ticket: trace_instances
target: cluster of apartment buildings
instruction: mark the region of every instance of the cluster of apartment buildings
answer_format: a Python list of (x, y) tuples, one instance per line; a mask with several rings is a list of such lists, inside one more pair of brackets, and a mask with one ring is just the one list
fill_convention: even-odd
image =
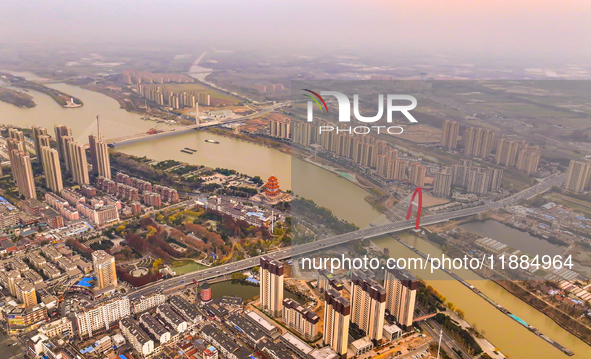
[[(525, 140), (517, 140), (503, 135), (497, 139), (497, 145), (495, 159), (496, 164), (506, 167), (516, 167), (529, 175), (535, 174), (538, 169), (542, 151), (540, 147), (528, 145)], [(463, 134), (462, 139), (465, 155), (486, 160), (490, 157), (495, 140), (495, 133), (488, 129), (476, 127), (469, 127)], [(444, 122), (441, 140), (441, 147), (447, 150), (454, 150), (458, 148), (459, 130), (459, 124), (455, 121), (447, 120)]]
[(442, 167), (436, 172), (433, 184), (433, 195), (437, 197), (448, 198), (452, 196), (452, 188), (461, 188), (465, 190), (469, 193), (473, 193), (479, 196), (484, 196), (492, 192), (500, 189), (502, 182), (504, 171), (500, 169), (478, 167), (470, 160), (461, 159), (459, 164), (456, 164), (451, 167)]
[(180, 109), (186, 107), (194, 108), (200, 105), (211, 106), (211, 97), (209, 94), (193, 90), (180, 90), (173, 88), (175, 87), (159, 84), (137, 84), (137, 91), (139, 95), (147, 100), (162, 106), (167, 106), (173, 109)]
[[(172, 296), (167, 303), (165, 297), (160, 293), (155, 293), (148, 298), (137, 301), (132, 304), (126, 296), (114, 295), (97, 302), (74, 313), (74, 322), (77, 335), (82, 338), (92, 337), (98, 333), (104, 332), (118, 326), (122, 334), (132, 346), (142, 357), (149, 358), (161, 352), (162, 345), (178, 341), (182, 335), (202, 322), (202, 317), (196, 308), (185, 299), (179, 296)], [(135, 315), (129, 310), (132, 306), (136, 310)]]
[[(411, 327), (413, 320), (418, 280), (407, 271), (395, 269), (385, 271), (384, 286), (375, 279), (374, 273), (368, 270), (358, 270), (351, 273), (350, 301), (342, 295), (343, 284), (325, 271), (319, 271), (318, 287), (324, 294), (323, 343), (331, 348), (343, 358), (351, 349), (355, 355), (371, 350), (374, 342), (388, 341), (400, 335), (401, 330), (386, 323), (386, 315), (392, 316), (398, 324), (404, 327)], [(272, 317), (281, 317), (285, 324), (309, 341), (318, 334), (320, 318), (307, 308), (303, 308), (298, 302), (290, 299), (283, 300), (283, 263), (265, 256), (260, 259), (260, 288), (261, 308)], [(351, 324), (365, 335), (365, 339), (349, 343), (349, 328)]]
[[(5, 327), (12, 333), (24, 330), (33, 325), (38, 325), (44, 321), (57, 310), (58, 305), (57, 292), (51, 294), (47, 288), (59, 282), (68, 283), (75, 283), (85, 275), (89, 275), (94, 269), (94, 274), (97, 278), (97, 291), (106, 288), (116, 286), (116, 279), (114, 258), (101, 251), (93, 253), (93, 263), (89, 263), (78, 255), (75, 255), (64, 247), (57, 247), (53, 245), (47, 245), (37, 250), (19, 254), (0, 262), (0, 284), (10, 295), (4, 298), (0, 309)], [(51, 328), (50, 332), (64, 332), (59, 328)], [(62, 290), (67, 290), (67, 284)], [(110, 267), (104, 263), (111, 263)]]
[(291, 126), (293, 133), (293, 143), (305, 147), (313, 146), (350, 160), (359, 165), (373, 170), (384, 179), (392, 180), (407, 181), (421, 188), (425, 182), (425, 176), (427, 168), (417, 161), (413, 162), (401, 157), (398, 152), (385, 142), (370, 136), (354, 136), (347, 128), (343, 128), (336, 132), (332, 131), (325, 131), (320, 134), (318, 130), (320, 126), (334, 126), (334, 124), (324, 121), (320, 121), (316, 124), (298, 121), (292, 121)]
[[(79, 358), (81, 354), (97, 355), (113, 348), (117, 348), (127, 344), (142, 358), (150, 358), (158, 355), (162, 350), (164, 345), (170, 345), (178, 342), (184, 334), (203, 321), (197, 309), (185, 299), (179, 296), (172, 296), (167, 304), (164, 300), (156, 306), (148, 308), (146, 312), (134, 316), (130, 311), (130, 302), (128, 298), (118, 294), (96, 301), (68, 316), (42, 325), (35, 331), (27, 334), (27, 348), (34, 358), (45, 356), (57, 359), (65, 346), (74, 356), (60, 356), (64, 358)], [(87, 339), (101, 337), (87, 348), (75, 348), (66, 344), (75, 336)], [(105, 334), (114, 329), (119, 329), (121, 333), (110, 336)]]
[(280, 120), (272, 120), (269, 122), (268, 135), (271, 137), (283, 139), (291, 139), (291, 122), (288, 118)]
[[(73, 181), (84, 188), (90, 184), (87, 157), (84, 145), (74, 142), (71, 129), (57, 124), (54, 128), (56, 148), (52, 148), (52, 142), (46, 128), (33, 125), (32, 134), (37, 160), (42, 166), (45, 177), (45, 186), (55, 194), (62, 193), (67, 190), (63, 187), (62, 168), (62, 163), (65, 170), (71, 176)], [(63, 227), (63, 217), (70, 221), (78, 219), (78, 214), (75, 208), (59, 204), (57, 198), (53, 203), (56, 207), (49, 209), (39, 205), (36, 201), (37, 194), (34, 179), (30, 156), (25, 147), (25, 140), (23, 132), (11, 127), (8, 131), (7, 145), (11, 166), (18, 191), (25, 199), (33, 202), (24, 204), (25, 212), (32, 216), (40, 216), (53, 228)], [(90, 145), (90, 154), (92, 165), (92, 172), (102, 176), (110, 176), (110, 165), (107, 145), (102, 139), (91, 135), (89, 139)], [(97, 216), (87, 216), (91, 218)]]
[(125, 84), (149, 84), (156, 83), (154, 84), (173, 83), (193, 83), (195, 80), (191, 77), (186, 75), (174, 73), (160, 73), (142, 72), (138, 72), (131, 70), (126, 70), (122, 72), (122, 82)]
[[(66, 188), (61, 193), (63, 198), (53, 193), (46, 193), (45, 198), (45, 202), (52, 208), (60, 213), (62, 217), (69, 221), (76, 221), (85, 218), (98, 227), (103, 227), (119, 221), (119, 213), (122, 207), (121, 202), (115, 198), (110, 196), (100, 197), (93, 197), (89, 199), (77, 191)], [(31, 200), (25, 205), (32, 207), (36, 200)]]
[[(2, 306), (3, 318), (10, 330), (20, 330), (37, 323), (37, 330), (28, 334), (28, 349), (36, 356), (42, 356), (51, 353), (52, 357), (58, 357), (56, 351), (64, 348), (63, 342), (76, 336), (84, 340), (103, 335), (113, 329), (118, 328), (123, 339), (116, 341), (116, 336), (100, 339), (88, 348), (69, 348), (75, 353), (100, 353), (126, 342), (142, 357), (149, 358), (159, 354), (165, 344), (176, 343), (182, 335), (201, 323), (202, 318), (197, 308), (179, 295), (167, 299), (162, 293), (157, 292), (147, 297), (142, 297), (132, 302), (127, 297), (116, 292), (117, 284), (115, 258), (104, 251), (100, 250), (92, 253), (92, 268), (96, 284), (93, 289), (85, 288), (84, 291), (91, 291), (94, 295), (94, 299), (73, 307), (70, 314), (48, 323), (44, 323), (48, 317), (48, 309), (43, 302), (38, 306), (35, 286), (28, 278), (27, 272), (32, 271), (19, 257), (12, 257), (5, 265), (9, 270), (0, 270), (0, 284), (14, 294), (22, 304), (17, 306)], [(44, 266), (72, 267), (67, 263), (74, 263), (51, 245), (42, 248), (40, 253), (32, 252), (27, 254), (27, 260), (37, 269), (44, 270)], [(62, 341), (61, 345), (57, 345), (56, 338)], [(85, 265), (84, 270), (90, 272)]]
[(552, 237), (568, 245), (581, 237), (591, 239), (591, 220), (584, 215), (577, 212), (571, 208), (553, 202), (549, 202), (537, 208), (529, 208), (521, 206), (513, 206), (505, 210), (515, 215), (507, 220), (512, 226), (528, 231), (535, 235), (549, 238)]
[[(247, 311), (243, 312), (237, 309), (230, 310), (226, 308), (235, 307), (239, 299), (232, 297), (225, 297), (225, 300), (215, 300), (215, 306), (210, 302), (204, 304), (205, 311), (224, 326), (219, 325), (213, 320), (202, 328), (200, 334), (203, 339), (207, 340), (218, 353), (219, 357), (234, 359), (250, 359), (253, 352), (240, 344), (237, 339), (239, 337), (243, 343), (255, 348), (257, 353), (264, 359), (337, 359), (341, 357), (329, 347), (317, 349), (313, 348), (305, 341), (288, 331), (282, 334), (277, 327), (256, 311)], [(285, 324), (294, 331), (298, 331), (298, 326), (306, 323), (299, 323), (298, 313), (306, 311), (296, 302), (285, 301), (290, 304), (289, 308), (284, 308), (284, 312), (290, 319)], [(311, 320), (307, 321), (310, 333), (307, 338), (316, 338), (317, 328), (320, 319), (317, 315), (309, 313), (305, 316)], [(207, 350), (203, 351), (204, 358), (210, 358), (211, 352)], [(316, 330), (315, 334), (310, 334)]]
[(175, 203), (179, 201), (179, 196), (176, 189), (160, 185), (154, 185), (150, 182), (121, 173), (117, 173), (115, 180), (109, 178), (101, 177), (97, 177), (97, 187), (106, 193), (114, 195), (120, 198), (133, 201), (137, 201), (141, 200), (146, 206), (152, 206), (157, 208), (161, 206), (163, 202), (171, 203)]

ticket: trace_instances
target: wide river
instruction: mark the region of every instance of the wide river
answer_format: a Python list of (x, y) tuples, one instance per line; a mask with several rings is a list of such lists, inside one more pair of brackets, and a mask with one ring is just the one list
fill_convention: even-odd
[[(135, 143), (117, 147), (118, 151), (159, 160), (174, 159), (194, 164), (230, 168), (251, 175), (258, 175), (264, 178), (275, 174), (283, 190), (291, 188), (291, 175), (304, 180), (308, 185), (298, 185), (295, 190), (298, 194), (332, 210), (336, 215), (363, 227), (380, 215), (364, 199), (368, 194), (351, 182), (330, 172), (270, 148), (230, 138), (212, 135), (205, 132), (194, 132), (171, 137)], [(85, 143), (88, 135), (96, 132), (95, 116), (99, 115), (101, 119), (101, 130), (107, 139), (143, 132), (154, 126), (154, 122), (141, 120), (139, 115), (129, 113), (119, 108), (117, 101), (101, 94), (64, 84), (49, 85), (81, 99), (85, 105), (80, 109), (63, 109), (47, 96), (36, 92), (30, 92), (37, 104), (33, 109), (22, 109), (0, 101), (0, 123), (24, 127), (39, 125), (47, 127), (53, 135), (53, 124), (62, 124), (72, 127), (75, 139)], [(467, 321), (476, 325), (494, 345), (511, 358), (528, 359), (553, 359), (567, 357), (549, 344), (507, 317), (459, 283), (442, 273), (443, 279), (429, 282), (449, 301), (465, 311)], [(477, 280), (471, 283), (509, 310), (550, 337), (575, 352), (574, 358), (586, 359), (591, 358), (591, 348), (544, 316), (491, 281)], [(374, 240), (380, 247), (389, 247), (391, 255), (399, 257), (415, 257), (413, 253), (389, 237)], [(435, 255), (440, 254), (439, 249), (421, 239), (402, 235), (421, 251)], [(192, 155), (181, 153), (183, 147), (195, 148), (199, 151)], [(205, 143), (204, 139), (216, 139), (220, 144)]]

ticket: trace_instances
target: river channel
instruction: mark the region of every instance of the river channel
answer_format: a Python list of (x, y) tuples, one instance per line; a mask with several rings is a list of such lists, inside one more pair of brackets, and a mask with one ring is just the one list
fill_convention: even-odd
[[(159, 160), (171, 159), (209, 166), (231, 168), (250, 175), (258, 175), (264, 178), (275, 174), (283, 190), (291, 188), (291, 175), (296, 175), (308, 179), (309, 186), (297, 186), (298, 194), (330, 209), (337, 215), (362, 227), (378, 217), (379, 213), (363, 199), (369, 194), (346, 179), (306, 162), (291, 157), (274, 149), (231, 138), (213, 135), (206, 132), (195, 132), (172, 137), (134, 143), (118, 147), (118, 151)], [(141, 115), (129, 113), (119, 108), (117, 101), (104, 95), (65, 84), (48, 85), (81, 99), (84, 103), (82, 108), (64, 109), (44, 94), (29, 91), (38, 105), (30, 109), (19, 108), (0, 101), (0, 123), (10, 124), (21, 127), (36, 125), (46, 126), (53, 136), (53, 124), (62, 124), (72, 127), (75, 139), (85, 143), (88, 135), (96, 132), (95, 116), (101, 116), (101, 130), (106, 138), (113, 138), (145, 131), (155, 126), (154, 122), (141, 120)], [(549, 344), (501, 313), (464, 286), (442, 273), (443, 280), (434, 280), (429, 283), (457, 307), (465, 311), (467, 321), (476, 325), (494, 345), (511, 358), (528, 359), (553, 359), (567, 357)], [(574, 358), (591, 358), (591, 348), (546, 317), (492, 282), (480, 279), (470, 282), (503, 306), (550, 337), (575, 352)], [(388, 236), (374, 240), (380, 247), (389, 247), (391, 256), (402, 257), (415, 257), (413, 253)], [(422, 239), (400, 234), (419, 250), (432, 255), (440, 255), (440, 250)], [(224, 283), (211, 285), (217, 293), (237, 293), (233, 287), (223, 289)], [(183, 147), (195, 148), (199, 151), (192, 155), (181, 153)], [(221, 144), (204, 143), (205, 139), (217, 139)], [(258, 293), (258, 287), (251, 288)]]

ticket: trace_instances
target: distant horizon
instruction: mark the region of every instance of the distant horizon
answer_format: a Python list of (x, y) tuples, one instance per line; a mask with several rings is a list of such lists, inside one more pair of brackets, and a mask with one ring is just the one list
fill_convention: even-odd
[(304, 54), (323, 53), (330, 49), (341, 51), (348, 49), (364, 54), (443, 55), (464, 59), (511, 59), (515, 61), (556, 60), (579, 63), (591, 57), (591, 26), (587, 23), (591, 15), (591, 3), (580, 0), (571, 1), (571, 6), (567, 7), (557, 0), (551, 0), (541, 3), (529, 0), (508, 4), (499, 0), (483, 4), (468, 4), (455, 0), (442, 4), (433, 0), (416, 3), (404, 0), (390, 2), (382, 1), (314, 2), (307, 0), (285, 3), (280, 3), (264, 0), (256, 3), (222, 0), (214, 3), (179, 0), (172, 4), (158, 0), (146, 1), (131, 0), (123, 2), (87, 0), (74, 5), (66, 0), (20, 2), (9, 0), (0, 3), (0, 12), (7, 15), (0, 25), (0, 32), (4, 35), (0, 42), (10, 46), (16, 44), (61, 48), (98, 46), (167, 45), (171, 47), (212, 46), (240, 51), (249, 50), (288, 52), (300, 51)]

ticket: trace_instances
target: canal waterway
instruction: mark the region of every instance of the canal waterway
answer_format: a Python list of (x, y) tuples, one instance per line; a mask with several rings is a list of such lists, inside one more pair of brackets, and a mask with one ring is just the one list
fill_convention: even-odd
[(460, 226), (466, 230), (480, 235), (484, 237), (488, 237), (503, 243), (514, 249), (533, 255), (555, 255), (562, 254), (565, 248), (551, 243), (542, 239), (532, 236), (528, 233), (517, 230), (495, 220), (487, 220), (483, 221), (479, 221), (469, 222)]

